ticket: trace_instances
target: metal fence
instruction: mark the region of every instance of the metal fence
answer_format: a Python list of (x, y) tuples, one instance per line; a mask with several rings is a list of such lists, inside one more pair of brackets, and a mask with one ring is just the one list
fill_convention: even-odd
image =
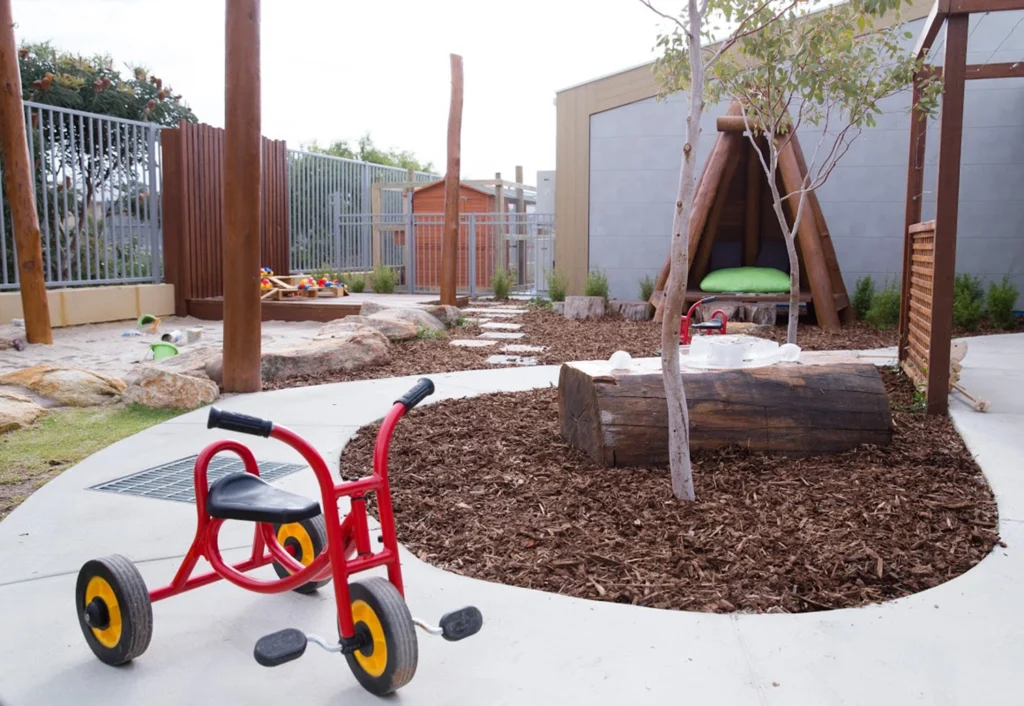
[[(439, 291), (444, 214), (399, 213), (395, 214), (336, 214), (330, 237), (319, 250), (323, 257), (316, 260), (305, 260), (295, 271), (311, 272), (368, 273), (376, 263), (395, 270), (399, 273), (400, 289), (413, 293), (434, 293)], [(457, 262), (457, 291), (473, 296), (491, 292), (493, 276), (501, 269), (511, 277), (511, 291), (521, 294), (536, 295), (546, 292), (547, 277), (554, 264), (554, 214), (520, 213), (469, 213), (460, 215), (459, 250)], [(293, 238), (293, 264), (297, 263)]]
[[(42, 239), (43, 265), (47, 286), (68, 286), (161, 281), (162, 273), (160, 209), (160, 126), (27, 102), (25, 106), (28, 146)], [(19, 282), (12, 221), (5, 193), (0, 200), (0, 290), (16, 289)]]
[[(339, 269), (353, 256), (342, 248), (336, 233), (342, 219), (358, 214), (376, 213), (386, 216), (402, 214), (406, 196), (401, 190), (379, 189), (375, 200), (373, 185), (382, 183), (395, 184), (406, 182), (409, 178), (408, 170), (297, 150), (288, 150), (289, 209), (291, 252), (291, 268), (293, 272), (308, 271), (330, 267)], [(370, 242), (370, 222), (366, 221), (348, 225), (361, 228), (354, 240)], [(423, 172), (414, 172), (414, 182), (427, 183), (438, 180), (440, 176)], [(357, 263), (343, 269), (355, 269)]]

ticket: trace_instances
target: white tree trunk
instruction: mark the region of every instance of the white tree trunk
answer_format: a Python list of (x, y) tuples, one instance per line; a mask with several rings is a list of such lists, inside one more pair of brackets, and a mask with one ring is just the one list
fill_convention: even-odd
[[(790, 294), (787, 324), (787, 343), (795, 344), (797, 340), (797, 335), (799, 315), (799, 303), (800, 286), (799, 263), (795, 240), (795, 229), (802, 215), (802, 211), (805, 194), (801, 194), (796, 218), (794, 222), (794, 228), (790, 227), (786, 219), (782, 204), (782, 199), (775, 181), (775, 174), (771, 173), (768, 178), (773, 201), (773, 207), (783, 234), (787, 252), (790, 271)], [(773, 153), (773, 164), (778, 162)]]
[(700, 42), (700, 30), (702, 19), (697, 0), (688, 0), (689, 25), (688, 46), (691, 73), (690, 102), (687, 118), (678, 193), (672, 227), (670, 274), (666, 286), (662, 332), (662, 369), (668, 413), (669, 456), (673, 493), (677, 498), (691, 501), (695, 498), (689, 448), (689, 423), (686, 399), (680, 367), (679, 348), (679, 327), (685, 298), (688, 270), (688, 238), (696, 177), (696, 156), (700, 133), (700, 122), (703, 110), (704, 71)]

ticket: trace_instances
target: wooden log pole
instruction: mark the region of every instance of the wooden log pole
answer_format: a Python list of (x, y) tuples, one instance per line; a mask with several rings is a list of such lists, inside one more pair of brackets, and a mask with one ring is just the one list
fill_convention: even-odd
[(726, 153), (726, 161), (710, 212), (707, 219), (705, 228), (699, 239), (699, 243), (692, 255), (689, 281), (699, 287), (708, 269), (715, 240), (717, 238), (719, 226), (728, 201), (730, 188), (743, 154), (742, 140), (737, 141), (735, 146), (731, 145), (731, 135)]
[(260, 296), (261, 236), (261, 147), (260, 42), (260, 0), (227, 0), (226, 8), (224, 193), (223, 230), (224, 312), (223, 388), (231, 392), (254, 392), (261, 390), (261, 301)]
[[(741, 370), (683, 372), (690, 422), (690, 449), (711, 449), (735, 444), (751, 450), (797, 456), (839, 452), (862, 444), (889, 445), (892, 437), (892, 420), (885, 388), (876, 366), (867, 364), (777, 366)], [(667, 413), (661, 372), (614, 375), (596, 372), (593, 363), (569, 363), (562, 366), (559, 377), (558, 402), (562, 437), (603, 466), (668, 465)]]
[(747, 128), (745, 120), (742, 115), (725, 115), (717, 118), (716, 123), (717, 132), (727, 132), (744, 133)]
[(0, 138), (4, 167), (4, 182), (10, 209), (16, 249), (20, 291), (27, 341), (36, 344), (53, 344), (45, 277), (41, 233), (36, 207), (29, 158), (20, 74), (14, 32), (14, 23), (10, 0), (0, 0)]
[[(819, 327), (827, 331), (839, 331), (840, 324), (829, 271), (817, 226), (809, 205), (805, 203), (799, 222), (797, 224), (798, 197), (794, 196), (785, 201), (799, 244), (803, 264), (806, 269), (811, 291), (815, 314)], [(779, 171), (785, 193), (793, 193), (802, 188), (803, 178), (791, 140), (787, 142), (779, 151)]]
[(952, 330), (953, 292), (955, 265), (965, 89), (965, 74), (968, 38), (968, 15), (950, 16), (947, 21), (941, 113), (939, 129), (939, 145), (936, 198), (934, 260), (931, 323), (926, 410), (928, 414), (945, 414), (948, 409), (948, 376)]
[[(819, 235), (819, 239), (830, 277), (834, 299), (837, 310), (841, 310), (841, 317), (844, 323), (850, 323), (855, 320), (855, 313), (852, 307), (842, 275), (833, 243), (816, 190), (812, 190), (807, 195), (807, 206), (810, 210)], [(809, 168), (797, 133), (790, 139), (800, 172), (805, 175), (809, 173)]]
[(453, 54), (450, 56), (451, 76), (451, 93), (447, 140), (447, 166), (445, 178), (445, 211), (440, 284), (440, 299), (442, 304), (455, 306), (456, 302), (459, 229), (459, 197), (461, 154), (461, 133), (463, 98), (463, 65), (461, 56)]
[[(699, 233), (704, 227), (708, 213), (706, 209), (701, 215), (697, 210), (697, 203), (705, 201), (708, 209), (721, 174), (710, 166), (720, 160), (719, 154), (724, 148), (725, 135), (719, 133), (716, 137), (707, 161), (698, 178), (694, 193), (694, 208), (691, 212), (691, 221), (690, 236), (693, 243), (693, 234), (695, 230)], [(654, 293), (649, 301), (657, 307), (655, 320), (660, 322), (660, 304), (670, 271), (671, 258), (669, 255), (655, 283)], [(734, 116), (740, 114), (740, 105), (734, 101), (730, 106), (727, 115)], [(700, 195), (709, 189), (711, 193), (702, 199)]]
[(746, 174), (744, 236), (742, 254), (744, 266), (755, 266), (759, 255), (760, 247), (761, 213), (762, 183), (765, 179), (757, 148), (751, 143), (749, 148)]

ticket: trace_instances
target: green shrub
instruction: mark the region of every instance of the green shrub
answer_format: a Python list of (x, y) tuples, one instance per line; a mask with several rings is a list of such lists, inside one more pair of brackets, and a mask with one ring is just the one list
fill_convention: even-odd
[(371, 274), (371, 285), (374, 292), (388, 294), (393, 293), (398, 282), (398, 275), (396, 271), (378, 264), (374, 268)]
[(361, 293), (365, 290), (366, 282), (366, 277), (362, 274), (349, 274), (344, 277), (343, 281), (348, 287), (350, 293)]
[(879, 329), (889, 329), (894, 327), (898, 324), (900, 308), (900, 292), (895, 283), (889, 283), (886, 288), (875, 293), (870, 306), (865, 314), (865, 319), (868, 324)]
[(953, 325), (971, 332), (977, 329), (984, 312), (983, 299), (984, 295), (980, 279), (965, 273), (957, 276), (954, 281), (953, 302)]
[(499, 267), (493, 273), (491, 282), (492, 292), (495, 299), (504, 300), (508, 298), (512, 282), (511, 273), (503, 267)]
[(988, 317), (994, 327), (1005, 330), (1014, 329), (1016, 324), (1013, 311), (1019, 292), (1018, 288), (1011, 282), (1009, 273), (1002, 278), (1001, 284), (990, 283), (987, 300)]
[(564, 277), (556, 271), (552, 270), (547, 273), (546, 279), (549, 297), (552, 302), (564, 302), (567, 292), (567, 283)]
[(607, 300), (608, 296), (608, 281), (604, 272), (599, 270), (594, 270), (588, 273), (585, 291), (585, 296), (600, 296)]
[(533, 297), (526, 303), (526, 307), (531, 310), (540, 311), (550, 311), (552, 308), (552, 304), (551, 300), (538, 297)]
[(869, 276), (857, 280), (855, 292), (853, 299), (853, 307), (859, 320), (864, 320), (871, 306), (875, 291), (874, 283), (871, 277)]
[(643, 301), (649, 301), (654, 292), (654, 282), (649, 275), (645, 275), (640, 281), (639, 285), (640, 287), (640, 299)]

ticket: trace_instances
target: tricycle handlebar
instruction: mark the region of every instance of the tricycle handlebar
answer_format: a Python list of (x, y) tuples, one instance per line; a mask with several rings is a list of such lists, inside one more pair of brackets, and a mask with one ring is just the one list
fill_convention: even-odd
[(243, 414), (226, 411), (213, 407), (209, 413), (207, 425), (208, 429), (218, 428), (230, 431), (269, 438), (274, 425), (271, 421)]
[(412, 409), (424, 399), (435, 391), (433, 382), (427, 378), (420, 378), (417, 382), (415, 386), (408, 391), (400, 398), (395, 403), (402, 403), (407, 412)]

